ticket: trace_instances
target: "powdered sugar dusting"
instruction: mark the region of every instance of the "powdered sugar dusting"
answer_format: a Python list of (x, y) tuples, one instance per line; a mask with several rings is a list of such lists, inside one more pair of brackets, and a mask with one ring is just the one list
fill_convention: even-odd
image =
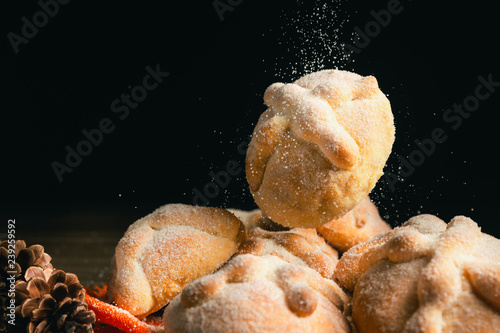
[(247, 153), (247, 178), (255, 201), (264, 212), (275, 221), (286, 226), (315, 227), (342, 216), (357, 205), (372, 189), (380, 176), (391, 150), (395, 131), (389, 101), (379, 89), (375, 77), (363, 77), (354, 73), (337, 70), (323, 70), (305, 76), (291, 84), (275, 83), (266, 90), (264, 101), (269, 107), (260, 117)]
[[(470, 219), (462, 216), (455, 217), (447, 225), (438, 218), (430, 215), (420, 215), (411, 219), (400, 227), (352, 248), (341, 258), (335, 275), (344, 286), (354, 290), (353, 305), (353, 318), (360, 331), (376, 326), (378, 331), (397, 332), (406, 331), (446, 331), (458, 322), (467, 322), (468, 329), (463, 332), (487, 331), (500, 324), (500, 267), (497, 254), (500, 253), (500, 240), (481, 233), (476, 223)], [(498, 313), (488, 310), (485, 303), (494, 308)]]
[(112, 275), (109, 282), (108, 295), (116, 304), (137, 316), (142, 317), (159, 309), (166, 304), (190, 282), (212, 272), (224, 263), (232, 256), (246, 236), (243, 224), (232, 214), (222, 209), (215, 208), (195, 207), (174, 204), (161, 207), (151, 214), (137, 221), (129, 227), (126, 233), (117, 246), (115, 257), (116, 261), (112, 268)]
[(350, 61), (349, 56), (344, 52), (341, 40), (342, 30), (349, 19), (349, 14), (345, 8), (345, 2), (337, 0), (327, 2), (314, 0), (314, 5), (312, 9), (308, 8), (312, 2), (296, 1), (297, 8), (290, 12), (283, 11), (281, 19), (284, 23), (280, 30), (278, 44), (287, 53), (275, 60), (275, 76), (279, 79), (287, 81), (296, 79), (301, 76), (327, 68), (344, 68)]
[[(322, 278), (317, 272), (308, 268), (289, 264), (273, 256), (256, 257), (252, 255), (238, 255), (220, 270), (212, 275), (199, 279), (187, 287), (180, 296), (176, 297), (166, 309), (164, 317), (165, 327), (168, 332), (249, 332), (275, 332), (279, 331), (294, 332), (314, 331), (321, 326), (338, 332), (349, 332), (349, 327), (342, 313), (344, 304), (335, 302), (339, 295), (331, 299), (315, 290), (314, 283), (330, 290), (333, 281)], [(339, 288), (338, 293), (344, 293)]]

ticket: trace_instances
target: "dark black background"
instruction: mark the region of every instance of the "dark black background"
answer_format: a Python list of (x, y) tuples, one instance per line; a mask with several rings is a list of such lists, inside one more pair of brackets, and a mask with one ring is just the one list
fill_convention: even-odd
[[(193, 203), (193, 188), (202, 189), (213, 180), (209, 173), (223, 171), (228, 161), (235, 160), (243, 166), (245, 157), (238, 152), (237, 146), (247, 139), (264, 107), (261, 97), (267, 86), (276, 81), (290, 81), (305, 73), (305, 68), (339, 68), (377, 77), (380, 87), (390, 98), (396, 123), (396, 141), (386, 171), (398, 173), (398, 155), (407, 156), (415, 149), (414, 140), (429, 138), (432, 130), (439, 127), (446, 131), (448, 139), (393, 191), (381, 181), (371, 195), (382, 214), (393, 226), (418, 213), (434, 213), (447, 220), (459, 213), (472, 217), (488, 232), (500, 236), (497, 218), (497, 123), (500, 92), (494, 92), (456, 131), (443, 121), (443, 112), (473, 93), (480, 75), (499, 81), (497, 39), (499, 30), (495, 6), (474, 2), (401, 1), (402, 11), (391, 19), (360, 53), (353, 56), (354, 62), (347, 64), (318, 40), (319, 30), (327, 44), (334, 41), (351, 43), (355, 26), (363, 29), (373, 18), (369, 11), (386, 9), (388, 1), (371, 1), (365, 4), (358, 1), (282, 1), (244, 0), (220, 19), (211, 1), (139, 2), (106, 3), (74, 0), (59, 7), (59, 11), (16, 55), (7, 37), (8, 32), (21, 33), (23, 15), (30, 19), (41, 7), (34, 1), (19, 1), (1, 9), (0, 61), (2, 136), (1, 217), (17, 217), (22, 222), (18, 228), (48, 222), (51, 216), (89, 211), (98, 212), (109, 209), (129, 217), (127, 224), (162, 204), (173, 202)], [(81, 131), (95, 129), (102, 118), (111, 118), (116, 127), (60, 184), (51, 167), (53, 160), (64, 163), (66, 144), (74, 148), (83, 137)], [(154, 68), (157, 64), (171, 75), (122, 121), (110, 109), (111, 102), (142, 82), (148, 65)], [(254, 208), (243, 171), (208, 203), (212, 206)]]

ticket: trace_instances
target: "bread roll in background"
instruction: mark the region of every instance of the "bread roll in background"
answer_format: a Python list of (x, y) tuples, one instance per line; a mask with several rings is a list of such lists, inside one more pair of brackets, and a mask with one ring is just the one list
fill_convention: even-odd
[(391, 228), (380, 216), (377, 207), (371, 201), (367, 195), (355, 208), (339, 219), (331, 221), (317, 228), (318, 232), (335, 248), (343, 252), (358, 244), (366, 241), (379, 234), (390, 230)]
[(326, 278), (331, 278), (334, 272), (338, 259), (338, 255), (337, 251), (327, 244), (323, 238), (317, 234), (316, 229), (308, 229), (296, 228), (286, 231), (269, 231), (259, 228), (255, 228), (248, 232), (248, 239), (243, 242), (238, 250), (237, 254), (251, 254), (259, 256), (269, 255), (273, 255), (289, 263), (308, 267), (315, 270)]

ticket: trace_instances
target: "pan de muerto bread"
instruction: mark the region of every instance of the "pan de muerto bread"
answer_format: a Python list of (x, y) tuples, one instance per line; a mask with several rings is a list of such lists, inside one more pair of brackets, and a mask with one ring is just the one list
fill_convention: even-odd
[(349, 298), (335, 282), (324, 278), (315, 271), (307, 267), (289, 264), (274, 256), (257, 256), (246, 254), (236, 256), (217, 272), (199, 279), (187, 286), (166, 308), (164, 315), (165, 331), (169, 333), (192, 333), (196, 332), (211, 333), (302, 333), (306, 332), (329, 333), (350, 332), (350, 326), (344, 314)]
[(264, 100), (268, 108), (261, 116), (254, 130), (252, 139), (247, 152), (246, 173), (252, 195), (259, 208), (273, 221), (289, 227), (315, 228), (332, 220), (340, 218), (362, 201), (373, 188), (382, 174), (382, 170), (391, 151), (395, 130), (389, 101), (379, 88), (377, 81), (373, 76), (364, 77), (354, 73), (340, 70), (323, 70), (305, 76), (290, 84), (274, 83), (265, 91)]
[(218, 208), (196, 207), (179, 204), (170, 204), (159, 208), (149, 215), (132, 224), (117, 245), (111, 268), (111, 275), (108, 284), (107, 298), (120, 307), (141, 318), (162, 308), (188, 284), (198, 278), (211, 273), (228, 260), (236, 251), (241, 243), (246, 237), (245, 227), (234, 215), (223, 209)]
[(457, 216), (448, 224), (433, 215), (419, 215), (411, 219), (400, 227), (353, 247), (341, 257), (335, 272), (335, 276), (341, 285), (353, 291), (352, 312), (354, 322), (360, 333), (414, 333), (419, 332), (452, 333), (481, 333), (500, 332), (500, 240), (481, 232), (477, 224), (467, 217)]

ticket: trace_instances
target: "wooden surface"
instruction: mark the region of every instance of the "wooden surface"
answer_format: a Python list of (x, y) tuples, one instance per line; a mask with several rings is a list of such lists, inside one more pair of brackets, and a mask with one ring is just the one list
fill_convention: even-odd
[(52, 256), (52, 263), (55, 268), (74, 273), (79, 277), (81, 283), (86, 286), (89, 286), (106, 284), (109, 276), (109, 269), (110, 261), (113, 255), (115, 246), (123, 234), (117, 231), (105, 231), (105, 232), (93, 230), (86, 231), (63, 231), (51, 232), (50, 234), (40, 233), (33, 235), (27, 235), (24, 239), (29, 240), (28, 245), (36, 244), (40, 244), (44, 246), (47, 253)]
[(82, 285), (89, 286), (106, 284), (108, 280), (110, 263), (115, 247), (129, 225), (138, 218), (138, 214), (124, 214), (117, 210), (112, 211), (76, 209), (72, 212), (68, 211), (64, 212), (32, 214), (28, 216), (21, 214), (15, 214), (16, 224), (16, 239), (24, 239), (28, 246), (35, 244), (43, 245), (46, 251), (52, 258), (54, 268), (77, 274)]

